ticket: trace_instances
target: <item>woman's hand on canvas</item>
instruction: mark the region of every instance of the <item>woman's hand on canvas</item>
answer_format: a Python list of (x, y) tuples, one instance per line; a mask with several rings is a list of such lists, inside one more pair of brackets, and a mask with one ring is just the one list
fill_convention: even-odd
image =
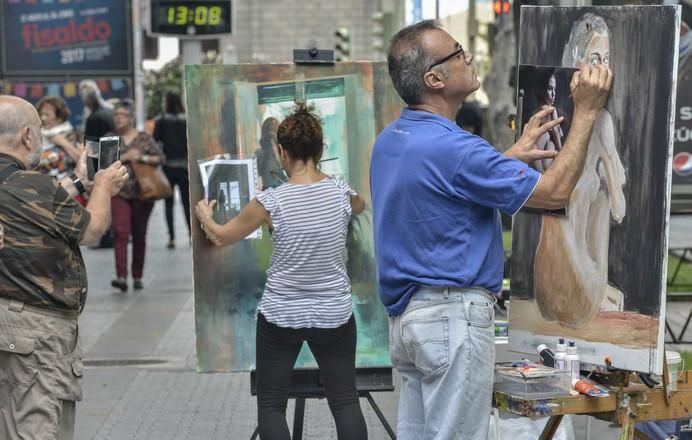
[(206, 236), (214, 245), (219, 246), (221, 245), (221, 240), (212, 232), (210, 228), (206, 226), (209, 222), (213, 222), (213, 209), (216, 203), (215, 199), (214, 201), (208, 202), (205, 200), (200, 200), (197, 204), (195, 208), (195, 214), (200, 224), (201, 228), (205, 233)]
[(200, 223), (200, 224), (204, 225), (205, 221), (211, 219), (213, 212), (213, 208), (216, 203), (216, 200), (212, 200), (210, 203), (205, 200), (200, 200), (197, 204), (195, 208), (195, 213)]
[(537, 144), (540, 137), (560, 124), (565, 119), (561, 117), (554, 119), (546, 118), (555, 110), (554, 107), (545, 107), (532, 116), (529, 121), (525, 126), (521, 138), (505, 152), (506, 156), (515, 158), (525, 163), (529, 164), (537, 160), (546, 159), (551, 159), (557, 156), (558, 151), (547, 151), (540, 148)]

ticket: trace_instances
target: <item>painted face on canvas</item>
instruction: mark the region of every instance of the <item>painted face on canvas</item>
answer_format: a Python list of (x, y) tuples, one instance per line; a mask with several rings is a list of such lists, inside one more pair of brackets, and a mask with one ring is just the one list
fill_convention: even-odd
[(551, 76), (548, 82), (547, 95), (549, 99), (548, 105), (553, 105), (555, 101), (556, 95), (556, 81), (555, 76)]
[(597, 65), (602, 64), (608, 67), (609, 63), (609, 39), (607, 33), (593, 33), (588, 43), (585, 52), (585, 61), (593, 65)]

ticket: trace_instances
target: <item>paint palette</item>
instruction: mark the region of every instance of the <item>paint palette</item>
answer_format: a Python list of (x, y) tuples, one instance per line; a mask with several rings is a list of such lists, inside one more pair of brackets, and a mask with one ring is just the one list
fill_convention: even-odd
[(495, 390), (528, 399), (543, 399), (566, 396), (570, 395), (570, 376), (568, 371), (555, 369), (531, 362), (523, 362), (518, 366), (516, 362), (496, 363), (495, 372)]

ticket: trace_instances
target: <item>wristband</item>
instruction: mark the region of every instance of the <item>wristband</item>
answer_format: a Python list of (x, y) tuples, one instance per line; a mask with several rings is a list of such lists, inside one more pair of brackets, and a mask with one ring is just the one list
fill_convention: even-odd
[(80, 195), (84, 193), (86, 189), (80, 178), (75, 174), (73, 174), (69, 175), (69, 177), (72, 181), (75, 187)]

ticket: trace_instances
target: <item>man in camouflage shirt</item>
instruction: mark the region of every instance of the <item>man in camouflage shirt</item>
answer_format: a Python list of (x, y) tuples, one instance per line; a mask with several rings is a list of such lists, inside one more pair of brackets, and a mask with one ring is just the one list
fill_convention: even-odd
[(88, 205), (84, 209), (72, 197), (84, 191), (83, 179), (74, 174), (57, 181), (51, 177), (29, 170), (40, 156), (41, 124), (38, 113), (30, 103), (19, 98), (0, 95), (0, 224), (2, 228), (2, 244), (0, 248), (0, 439), (69, 439), (73, 437), (76, 401), (81, 399), (82, 362), (78, 339), (77, 318), (84, 305), (87, 291), (86, 273), (79, 245), (96, 243), (110, 224), (110, 200), (119, 190), (127, 178), (127, 171), (119, 162), (96, 174)]

